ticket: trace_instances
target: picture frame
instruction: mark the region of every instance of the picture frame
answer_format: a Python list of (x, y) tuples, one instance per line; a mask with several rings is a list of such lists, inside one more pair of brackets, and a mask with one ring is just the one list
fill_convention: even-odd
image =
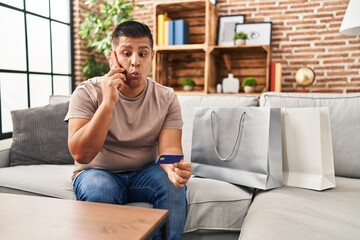
[(237, 14), (239, 15), (233, 15), (219, 16), (218, 18), (217, 45), (220, 46), (234, 46), (234, 37), (236, 24), (245, 22), (245, 15), (241, 14)]
[(272, 22), (254, 22), (250, 23), (237, 23), (235, 27), (235, 32), (244, 32), (248, 35), (248, 39), (246, 40), (246, 44), (247, 46), (260, 45), (271, 45), (272, 33)]

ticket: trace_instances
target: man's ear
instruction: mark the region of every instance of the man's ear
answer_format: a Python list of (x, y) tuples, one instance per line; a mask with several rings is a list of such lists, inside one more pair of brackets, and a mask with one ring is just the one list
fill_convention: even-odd
[(153, 50), (152, 49), (151, 56), (152, 61), (155, 55), (155, 51)]

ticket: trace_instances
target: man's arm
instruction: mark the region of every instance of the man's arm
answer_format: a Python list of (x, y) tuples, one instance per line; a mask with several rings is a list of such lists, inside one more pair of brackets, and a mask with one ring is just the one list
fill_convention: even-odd
[(68, 120), (68, 146), (71, 154), (76, 162), (83, 164), (87, 164), (91, 162), (101, 149), (105, 141), (111, 122), (116, 102), (118, 101), (119, 97), (118, 88), (124, 85), (123, 80), (125, 77), (121, 72), (121, 68), (115, 68), (110, 70), (102, 82), (102, 93), (103, 97), (102, 102), (90, 120), (86, 119), (72, 118)]
[[(181, 137), (182, 131), (178, 129), (163, 129), (160, 133), (159, 139), (158, 154), (182, 154)], [(187, 182), (191, 176), (192, 170), (191, 166), (189, 163), (182, 160), (181, 162), (172, 164), (162, 164), (160, 165), (168, 175), (169, 179), (175, 186), (180, 188), (184, 186)]]
[(103, 145), (108, 131), (113, 113), (113, 108), (111, 107), (105, 106), (105, 104), (101, 104), (99, 108), (95, 113), (91, 120), (74, 118), (68, 120), (68, 145), (70, 152), (76, 162), (83, 164), (87, 164), (91, 162), (98, 153)]

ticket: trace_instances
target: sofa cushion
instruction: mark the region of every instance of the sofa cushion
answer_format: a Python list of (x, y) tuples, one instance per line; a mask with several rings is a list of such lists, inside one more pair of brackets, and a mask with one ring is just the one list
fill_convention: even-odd
[(192, 177), (187, 184), (187, 190), (188, 212), (184, 232), (189, 232), (211, 230), (216, 231), (220, 230), (227, 231), (240, 231), (243, 221), (251, 202), (252, 196), (252, 190), (245, 187), (236, 186), (226, 182), (211, 179)]
[(37, 195), (67, 199), (76, 199), (75, 196), (72, 185), (71, 178), (73, 171), (73, 165), (32, 165), (28, 166), (20, 166), (0, 168), (0, 192), (4, 192), (20, 194)]
[(23, 165), (46, 164), (70, 164), (74, 162), (68, 149), (67, 142), (67, 125), (63, 121), (68, 109), (68, 102), (53, 105), (49, 105), (41, 107), (18, 110), (11, 112), (13, 124), (13, 140), (10, 152), (10, 162), (11, 166)]
[(191, 159), (192, 129), (193, 131), (193, 112), (195, 107), (251, 107), (258, 106), (258, 97), (254, 95), (255, 96), (245, 95), (188, 95), (178, 94), (178, 98), (181, 106), (182, 117), (183, 121), (182, 136), (182, 144), (184, 155), (184, 160), (190, 161)]
[(55, 105), (56, 104), (67, 102), (69, 102), (71, 98), (71, 95), (51, 95), (49, 99), (49, 104)]
[(359, 239), (360, 233), (360, 180), (340, 177), (336, 177), (337, 186), (333, 189), (320, 192), (292, 187), (284, 187), (257, 194), (246, 216), (240, 236), (240, 240), (261, 240), (265, 239), (270, 240), (301, 240), (305, 239), (318, 240), (349, 239)]
[(332, 136), (334, 159), (335, 174), (339, 176), (360, 178), (360, 133), (360, 106), (360, 93), (338, 94), (302, 93), (262, 93), (260, 100), (260, 107), (285, 107), (289, 108), (294, 107), (328, 107), (329, 109)]

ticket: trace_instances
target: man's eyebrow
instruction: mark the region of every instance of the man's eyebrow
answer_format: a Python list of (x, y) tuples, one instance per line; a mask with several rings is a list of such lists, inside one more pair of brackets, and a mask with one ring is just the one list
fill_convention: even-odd
[(122, 48), (129, 48), (133, 49), (132, 45), (127, 44), (123, 44), (119, 46)]
[(151, 48), (147, 45), (143, 45), (145, 46), (139, 46), (140, 49), (149, 49)]
[[(133, 46), (128, 44), (124, 44), (120, 46), (122, 48), (133, 49)], [(141, 45), (137, 48), (142, 49), (149, 49), (151, 48), (147, 45), (142, 45), (141, 47)]]

